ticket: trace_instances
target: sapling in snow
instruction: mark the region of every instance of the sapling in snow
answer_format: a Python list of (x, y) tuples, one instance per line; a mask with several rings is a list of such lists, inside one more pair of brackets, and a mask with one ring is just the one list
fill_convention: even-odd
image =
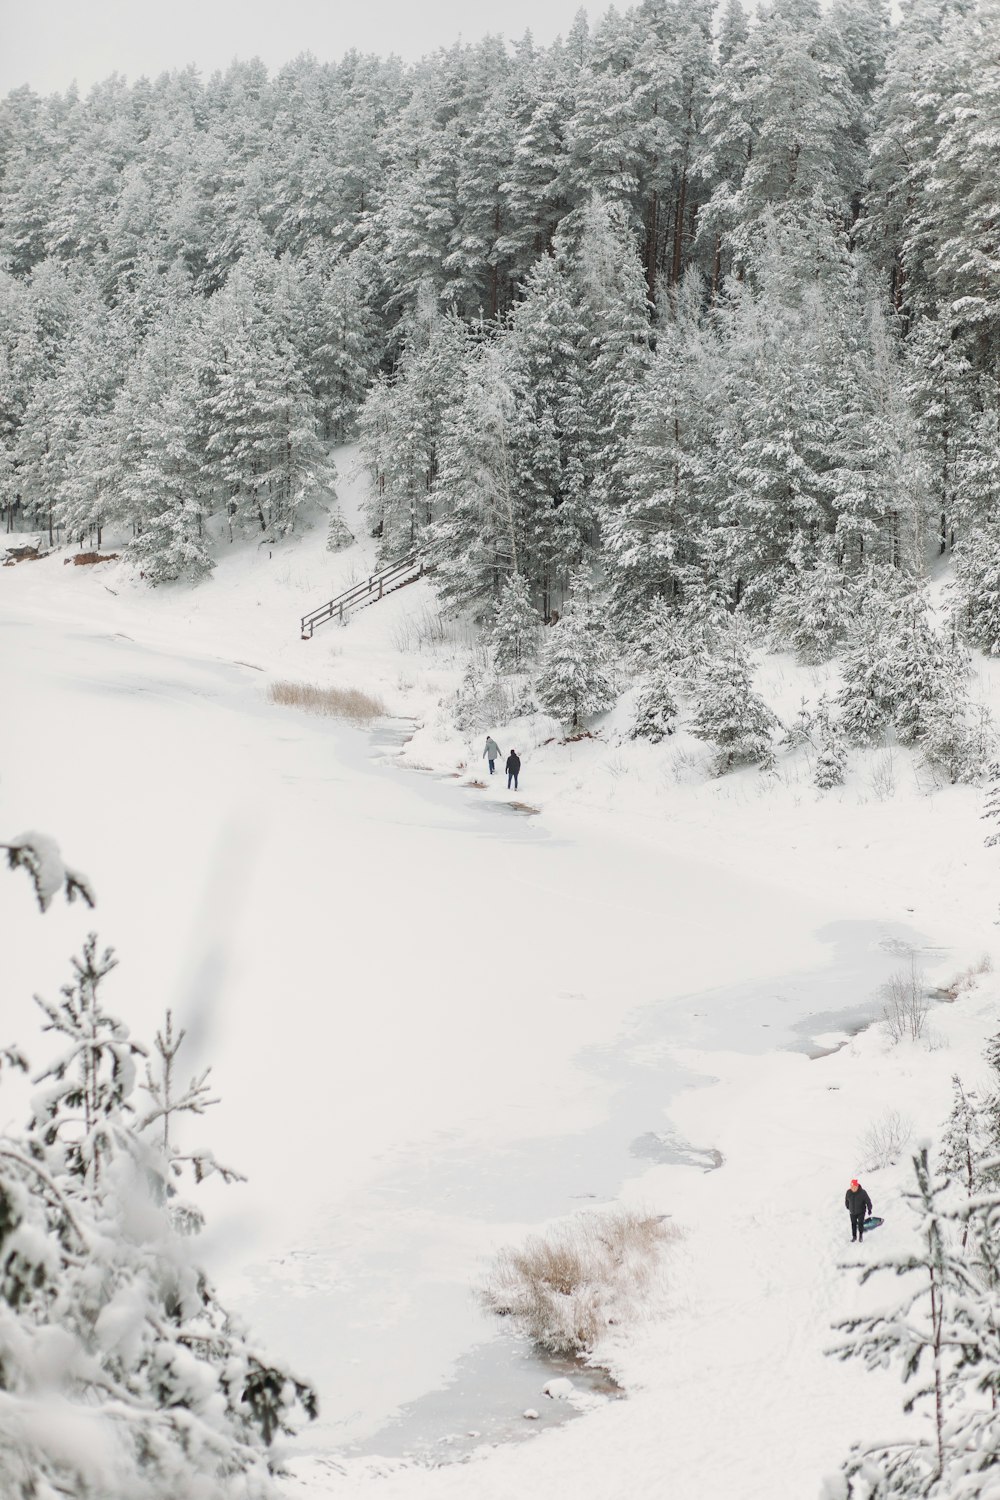
[(326, 549), (330, 552), (339, 552), (353, 545), (356, 539), (347, 525), (338, 501), (335, 498), (330, 507), (326, 543)]

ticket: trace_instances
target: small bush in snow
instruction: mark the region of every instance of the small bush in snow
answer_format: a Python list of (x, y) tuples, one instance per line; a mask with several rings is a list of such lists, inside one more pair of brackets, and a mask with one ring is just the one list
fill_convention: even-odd
[(923, 975), (912, 960), (910, 969), (896, 972), (882, 988), (882, 1024), (893, 1044), (906, 1040), (916, 1041), (925, 1038), (927, 1016), (930, 1007)]
[(543, 1234), (530, 1236), (521, 1248), (507, 1247), (499, 1252), (479, 1296), (484, 1307), (495, 1315), (512, 1317), (520, 1330), (542, 1348), (554, 1353), (571, 1354), (592, 1350), (609, 1326), (629, 1320), (648, 1285), (660, 1251), (669, 1240), (676, 1238), (676, 1230), (656, 1217), (626, 1209), (607, 1214), (585, 1213)]
[(470, 656), (455, 703), (454, 723), (465, 734), (477, 734), (484, 729), (495, 730), (496, 726), (509, 723), (512, 719), (534, 713), (536, 708), (528, 680), (522, 676), (501, 676), (495, 669), (488, 651), (480, 647)]
[(868, 1172), (895, 1164), (909, 1143), (912, 1135), (912, 1121), (894, 1109), (886, 1109), (879, 1118), (870, 1125), (859, 1141), (859, 1152), (863, 1170)]
[(995, 733), (992, 717), (984, 706), (969, 709), (962, 699), (956, 698), (933, 706), (927, 718), (921, 745), (925, 762), (950, 784), (976, 784), (983, 778), (995, 745)]
[(386, 713), (385, 705), (381, 700), (358, 689), (322, 688), (315, 684), (296, 683), (289, 681), (278, 681), (271, 684), (268, 691), (270, 701), (277, 704), (301, 708), (316, 714), (344, 718), (356, 723), (366, 724)]

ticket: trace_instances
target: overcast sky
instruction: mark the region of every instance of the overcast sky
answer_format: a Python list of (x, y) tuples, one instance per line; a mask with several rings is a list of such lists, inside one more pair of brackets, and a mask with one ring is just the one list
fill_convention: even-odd
[(587, 9), (592, 20), (607, 8), (608, 0), (581, 5), (579, 0), (507, 0), (501, 5), (483, 0), (0, 0), (0, 95), (27, 82), (39, 94), (65, 90), (75, 79), (82, 92), (117, 70), (131, 80), (194, 64), (206, 75), (234, 59), (260, 56), (271, 70), (307, 50), (322, 61), (336, 59), (352, 47), (384, 55), (394, 51), (409, 61), (460, 38), (472, 42), (493, 31), (514, 39), (530, 29), (537, 42), (546, 43), (567, 30), (577, 9)]

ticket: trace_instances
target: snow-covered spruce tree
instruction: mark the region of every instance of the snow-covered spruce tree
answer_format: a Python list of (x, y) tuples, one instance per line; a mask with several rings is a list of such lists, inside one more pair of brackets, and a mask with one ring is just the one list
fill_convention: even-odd
[(952, 1079), (952, 1106), (942, 1134), (940, 1157), (941, 1168), (948, 1178), (961, 1187), (967, 1199), (971, 1199), (979, 1192), (996, 1186), (996, 1149), (990, 1137), (990, 1114), (976, 1090), (966, 1090), (956, 1073)]
[(335, 497), (330, 507), (327, 531), (326, 550), (332, 552), (341, 551), (354, 544), (355, 538), (346, 523), (339, 502)]
[(669, 669), (659, 666), (648, 676), (640, 688), (636, 698), (635, 717), (630, 737), (646, 739), (658, 744), (665, 736), (673, 734), (679, 710), (674, 693), (674, 683)]
[[(57, 1004), (39, 1000), (49, 1030), (61, 1038), (64, 1050), (37, 1078), (32, 1117), (23, 1135), (0, 1137), (0, 1305), (0, 1370), (6, 1398), (0, 1411), (0, 1492), (22, 1500), (56, 1492), (112, 1500), (172, 1500), (177, 1494), (252, 1497), (270, 1494), (268, 1449), (277, 1433), (292, 1431), (296, 1418), (316, 1415), (312, 1389), (255, 1348), (221, 1305), (185, 1246), (199, 1216), (173, 1214), (174, 1178), (188, 1161), (198, 1177), (217, 1167), (208, 1153), (177, 1154), (172, 1148), (169, 1123), (176, 1114), (204, 1109), (204, 1075), (174, 1095), (169, 1068), (150, 1069), (146, 1082), (154, 1107), (140, 1106), (136, 1062), (147, 1054), (121, 1021), (105, 1010), (100, 989), (116, 962), (110, 950), (101, 953), (91, 935)], [(168, 1032), (158, 1056), (172, 1065), (176, 1039)]]
[(720, 653), (712, 657), (703, 671), (697, 690), (699, 701), (690, 726), (692, 734), (717, 746), (716, 773), (720, 775), (738, 763), (758, 764), (767, 769), (773, 762), (773, 734), (780, 722), (753, 686), (753, 672), (748, 653), (738, 628), (733, 626)]
[(790, 557), (792, 570), (773, 607), (771, 622), (777, 643), (790, 647), (803, 662), (816, 663), (830, 659), (846, 633), (849, 602), (846, 577), (838, 561), (833, 543), (827, 539), (811, 563), (807, 562), (801, 537)]
[(969, 658), (957, 638), (941, 634), (932, 622), (926, 591), (901, 592), (899, 580), (890, 572), (864, 581), (856, 597), (856, 610), (843, 659), (843, 685), (837, 700), (842, 712), (844, 730), (853, 743), (875, 744), (891, 727), (904, 745), (917, 745), (929, 738), (941, 715), (964, 715), (967, 708), (966, 678)]
[(970, 638), (990, 655), (1000, 655), (1000, 524), (995, 522), (976, 526), (962, 536), (956, 548), (956, 564), (959, 588), (964, 606), (965, 622)]
[(927, 1145), (913, 1158), (917, 1188), (906, 1195), (916, 1218), (916, 1248), (911, 1252), (881, 1258), (862, 1268), (861, 1283), (887, 1272), (908, 1278), (899, 1303), (836, 1325), (848, 1338), (830, 1352), (840, 1359), (858, 1358), (871, 1370), (898, 1363), (904, 1384), (919, 1380), (903, 1406), (907, 1413), (926, 1401), (930, 1409), (925, 1432), (911, 1439), (857, 1443), (839, 1475), (826, 1480), (824, 1500), (953, 1500), (957, 1496), (981, 1500), (994, 1493), (1000, 1457), (1000, 1320), (997, 1315), (997, 1290), (1000, 1285), (1000, 1196), (992, 1192), (956, 1198), (947, 1180), (933, 1176)]
[(982, 816), (993, 826), (984, 841), (987, 847), (1000, 846), (1000, 761), (995, 761), (989, 766), (986, 798)]
[(502, 673), (522, 671), (537, 655), (540, 624), (538, 612), (533, 603), (527, 581), (519, 574), (513, 572), (504, 585), (494, 609), (494, 619), (488, 636), (496, 669)]
[(985, 704), (969, 704), (964, 682), (959, 678), (928, 707), (920, 743), (925, 760), (934, 772), (950, 784), (976, 784), (981, 781), (996, 745), (995, 724)]
[(536, 690), (540, 705), (572, 729), (579, 727), (581, 720), (609, 709), (615, 700), (614, 650), (606, 623), (594, 601), (587, 581), (578, 573), (573, 577), (571, 602), (565, 614), (548, 631), (542, 648)]
[[(171, 1129), (178, 1114), (201, 1114), (209, 1104), (206, 1072), (177, 1088), (174, 1063), (182, 1040), (168, 1020), (140, 1086), (136, 1064), (147, 1052), (105, 1008), (101, 989), (116, 960), (89, 937), (58, 1003), (37, 1002), (63, 1049), (35, 1080), (31, 1119), (23, 1133), (0, 1133), (0, 1493), (12, 1500), (38, 1500), (63, 1494), (78, 1500), (175, 1500), (179, 1495), (217, 1500), (265, 1500), (274, 1493), (270, 1447), (275, 1436), (317, 1412), (313, 1389), (255, 1347), (221, 1305), (190, 1252), (190, 1236), (201, 1224), (200, 1212), (176, 1199), (176, 1180), (187, 1168), (197, 1180), (216, 1170), (228, 1181), (237, 1176), (204, 1151), (178, 1151)], [(65, 865), (52, 839), (28, 833), (4, 844), (11, 866), (26, 868), (43, 912), (60, 889), (94, 903), (88, 882)], [(19, 1048), (0, 1049), (0, 1069), (29, 1070)]]
[(816, 754), (813, 770), (813, 781), (818, 790), (825, 791), (844, 784), (848, 760), (848, 749), (839, 721), (833, 715), (830, 703), (824, 695), (819, 701), (812, 720), (811, 737)]

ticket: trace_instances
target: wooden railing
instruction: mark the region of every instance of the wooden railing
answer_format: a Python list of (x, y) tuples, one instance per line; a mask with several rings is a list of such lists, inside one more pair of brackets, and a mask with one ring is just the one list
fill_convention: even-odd
[(300, 622), (302, 639), (311, 639), (315, 627), (334, 619), (343, 624), (352, 612), (376, 602), (389, 593), (423, 576), (425, 569), (422, 557), (416, 552), (388, 565), (372, 574), (369, 578), (345, 591), (303, 617)]

